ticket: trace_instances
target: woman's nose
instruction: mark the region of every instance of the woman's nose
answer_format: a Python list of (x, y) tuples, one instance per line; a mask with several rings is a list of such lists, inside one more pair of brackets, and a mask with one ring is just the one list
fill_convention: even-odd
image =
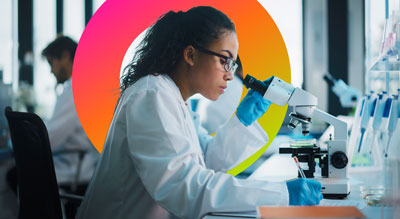
[(230, 70), (228, 73), (227, 71), (227, 75), (226, 73), (224, 77), (226, 78), (223, 78), (227, 81), (229, 81), (233, 80), (233, 74)]

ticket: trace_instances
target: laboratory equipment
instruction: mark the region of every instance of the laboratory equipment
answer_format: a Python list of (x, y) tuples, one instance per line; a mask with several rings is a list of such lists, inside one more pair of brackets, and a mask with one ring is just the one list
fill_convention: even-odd
[(387, 129), (388, 131), (388, 140), (385, 149), (385, 157), (389, 156), (388, 155), (389, 145), (390, 145), (393, 134), (396, 129), (398, 120), (399, 118), (398, 111), (399, 113), (398, 104), (398, 97), (400, 93), (400, 88), (397, 95), (393, 95), (393, 98), (391, 102), (390, 112), (389, 112)]
[(378, 93), (385, 91), (390, 95), (394, 94), (400, 85), (400, 41), (400, 12), (396, 10), (392, 12), (390, 17), (386, 14), (385, 26), (384, 27), (380, 52), (379, 56), (376, 61), (372, 64), (367, 73), (367, 90), (372, 90)]
[[(370, 92), (370, 94), (364, 96), (356, 108), (356, 112), (353, 123), (349, 143), (350, 148), (349, 155), (351, 161), (352, 159), (352, 167), (355, 167), (359, 171), (378, 171), (383, 167), (384, 163), (382, 163), (383, 159), (388, 156), (389, 149), (398, 142), (398, 135), (396, 133), (400, 134), (400, 130), (397, 125), (399, 118), (399, 106), (398, 95), (388, 95), (385, 91), (378, 95), (374, 92)], [(393, 156), (397, 156), (396, 147), (394, 147), (394, 151), (390, 152)]]
[(354, 88), (347, 85), (343, 80), (339, 79), (336, 80), (333, 76), (328, 73), (326, 73), (323, 77), (326, 82), (328, 83), (332, 90), (338, 97), (343, 108), (344, 107), (354, 107), (357, 105), (358, 101), (361, 96), (361, 92), (358, 90)]
[(371, 155), (374, 146), (376, 145), (375, 142), (377, 134), (378, 133), (380, 132), (380, 128), (384, 114), (384, 111), (388, 97), (386, 92), (381, 93), (383, 94), (378, 94), (378, 97), (375, 102), (375, 106), (372, 112), (373, 119), (372, 120), (372, 131), (373, 135), (372, 140), (370, 143), (370, 153)]
[[(348, 173), (348, 160), (346, 152), (346, 141), (334, 141), (330, 140), (326, 149), (316, 145), (303, 147), (282, 147), (279, 149), (279, 153), (284, 154), (291, 154), (298, 157), (299, 162), (307, 163), (308, 169), (302, 169), (307, 178), (313, 178), (322, 183), (322, 193), (325, 198), (345, 198), (351, 192), (347, 175)], [(317, 163), (321, 170), (320, 175), (315, 175)]]
[[(243, 81), (246, 88), (251, 88), (261, 93), (263, 97), (278, 105), (286, 105), (293, 106), (294, 112), (290, 113), (291, 120), (289, 126), (292, 129), (301, 124), (302, 131), (303, 135), (308, 135), (311, 123), (311, 116), (318, 117), (333, 126), (334, 130), (334, 135), (327, 142), (328, 148), (324, 149), (316, 145), (309, 146), (283, 147), (279, 149), (279, 153), (290, 153), (294, 156), (298, 157), (299, 162), (307, 162), (309, 169), (304, 171), (306, 177), (313, 178), (321, 183), (323, 188), (322, 193), (325, 197), (344, 198), (350, 193), (350, 189), (348, 175), (347, 136), (347, 124), (335, 117), (316, 108), (317, 102), (317, 98), (313, 95), (299, 88), (296, 88), (280, 79), (276, 77), (273, 77), (265, 83), (256, 79), (248, 74)], [(321, 168), (321, 176), (314, 177), (316, 163), (317, 159)]]
[(295, 155), (293, 158), (297, 167), (298, 167), (299, 173), (300, 173), (302, 178), (306, 178), (306, 177), (303, 170), (302, 169), (300, 165), (297, 157)]
[(367, 126), (370, 118), (369, 113), (370, 115), (369, 111), (368, 102), (370, 98), (370, 96), (365, 96), (362, 101), (362, 104), (360, 113), (361, 121), (360, 126), (360, 130), (361, 134), (358, 147), (358, 153), (360, 153), (363, 139), (366, 129)]
[(361, 134), (358, 147), (358, 153), (360, 153), (364, 138), (365, 133), (368, 127), (369, 121), (375, 107), (377, 97), (374, 92), (371, 92), (370, 95), (365, 96), (363, 99), (361, 107), (360, 116), (361, 117), (360, 130)]
[(317, 104), (317, 98), (313, 95), (299, 88), (296, 88), (280, 79), (274, 76), (269, 80), (265, 83), (256, 79), (248, 74), (243, 82), (246, 88), (251, 88), (258, 92), (266, 99), (270, 101), (275, 104), (282, 106), (288, 104), (289, 106), (293, 106), (294, 110), (290, 115), (291, 119), (289, 125), (288, 125), (291, 130), (297, 127), (297, 125), (301, 124), (302, 130), (303, 135), (308, 135), (310, 127), (311, 121), (310, 117), (314, 110)]
[[(352, 173), (365, 172), (372, 180), (365, 182), (365, 188), (360, 188), (363, 196), (371, 206), (390, 206), (394, 218), (400, 218), (400, 173), (399, 169), (400, 165), (400, 155), (399, 151), (400, 133), (400, 128), (397, 124), (400, 116), (399, 111), (398, 90), (400, 85), (400, 20), (399, 5), (400, 1), (391, 1), (385, 0), (385, 16), (382, 40), (379, 46), (375, 45), (378, 49), (379, 55), (369, 45), (376, 41), (371, 31), (375, 27), (368, 22), (366, 36), (369, 42), (366, 49), (367, 62), (371, 66), (366, 73), (366, 92), (374, 91), (376, 93), (380, 93), (387, 92), (387, 99), (384, 101), (384, 96), (377, 102), (374, 114), (369, 123), (365, 126), (367, 129), (363, 142), (359, 144), (355, 144), (360, 135), (359, 131), (361, 123), (361, 119), (359, 114), (355, 115), (352, 131), (349, 144), (350, 148), (354, 147), (354, 156), (352, 160), (352, 167), (350, 170)], [(382, 103), (385, 102), (383, 114), (379, 119), (377, 112), (382, 109)], [(375, 24), (383, 22), (376, 19), (366, 19)], [(389, 4), (393, 7), (394, 11), (389, 15)], [(362, 147), (361, 152), (356, 150), (358, 145)], [(383, 215), (383, 211), (381, 211), (381, 218), (389, 218)], [(373, 135), (373, 140), (367, 138)], [(368, 149), (368, 144), (374, 147)], [(370, 1), (377, 5), (376, 1)], [(357, 107), (358, 111), (363, 107)], [(375, 8), (370, 10), (375, 12)], [(380, 56), (375, 58), (375, 54)], [(372, 150), (372, 154), (368, 153)]]

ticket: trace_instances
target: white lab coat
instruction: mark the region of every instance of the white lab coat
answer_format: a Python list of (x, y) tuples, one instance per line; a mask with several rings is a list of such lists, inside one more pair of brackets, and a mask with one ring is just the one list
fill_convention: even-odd
[[(74, 103), (72, 89), (72, 77), (64, 83), (64, 88), (62, 93), (57, 99), (53, 114), (50, 120), (45, 123), (47, 128), (51, 147), (53, 152), (60, 150), (80, 149), (88, 151), (83, 160), (80, 175), (79, 182), (89, 182), (93, 174), (99, 155), (99, 154), (91, 143), (82, 127), (77, 114)], [(57, 180), (59, 184), (74, 182), (78, 163), (78, 154), (61, 154), (53, 157)]]
[(158, 204), (176, 216), (184, 218), (200, 218), (208, 212), (222, 211), (255, 210), (256, 205), (288, 205), (288, 194), (286, 184), (260, 181), (237, 179), (231, 175), (223, 173), (238, 164), (262, 147), (267, 141), (267, 135), (259, 125), (245, 127), (235, 116), (220, 128), (204, 149), (200, 147), (198, 138), (190, 114), (178, 88), (171, 78), (165, 75), (143, 77), (132, 86), (125, 90), (120, 100), (110, 127), (99, 163), (76, 218), (157, 218), (154, 214)]

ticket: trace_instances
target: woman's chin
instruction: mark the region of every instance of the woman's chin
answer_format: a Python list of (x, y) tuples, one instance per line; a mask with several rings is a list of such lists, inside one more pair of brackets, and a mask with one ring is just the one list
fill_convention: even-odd
[(202, 95), (206, 98), (212, 101), (215, 101), (220, 97), (221, 93), (217, 92), (215, 93), (209, 93), (207, 94), (203, 93), (199, 93)]
[(212, 101), (216, 101), (219, 97), (221, 95), (217, 94), (219, 95), (214, 95), (214, 96), (207, 98)]

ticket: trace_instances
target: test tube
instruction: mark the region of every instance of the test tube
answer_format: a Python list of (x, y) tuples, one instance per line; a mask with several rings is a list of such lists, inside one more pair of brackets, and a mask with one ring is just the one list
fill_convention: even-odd
[(305, 174), (299, 163), (299, 162), (296, 156), (293, 157), (293, 158), (297, 166), (301, 176), (303, 177), (301, 178), (306, 178)]

